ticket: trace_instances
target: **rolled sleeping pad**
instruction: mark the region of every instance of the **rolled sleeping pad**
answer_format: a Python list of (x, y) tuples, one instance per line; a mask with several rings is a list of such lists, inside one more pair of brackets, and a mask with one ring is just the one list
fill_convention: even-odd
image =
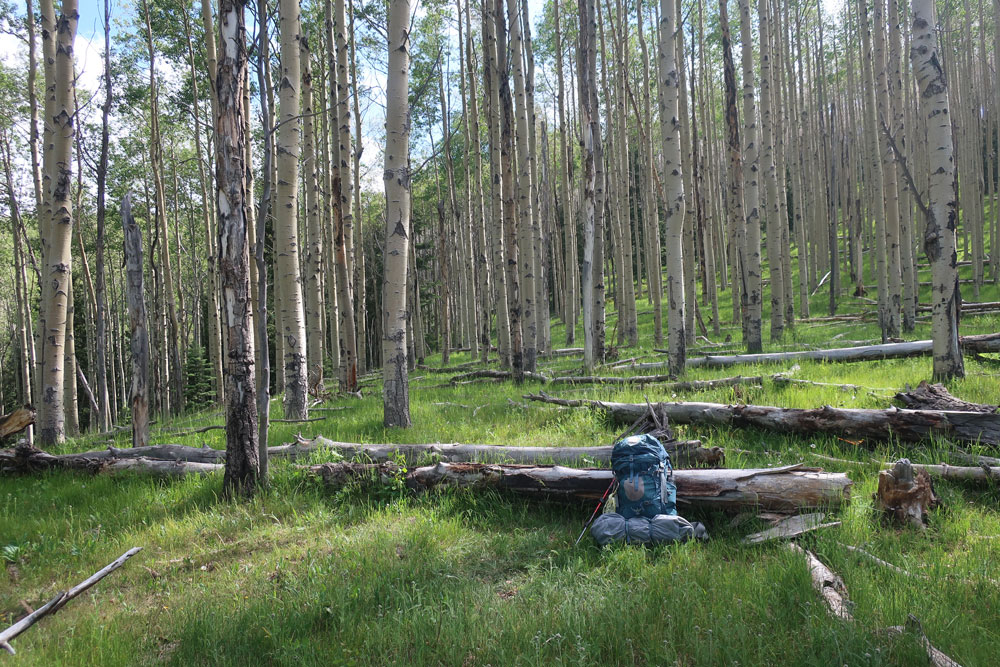
[(704, 540), (708, 538), (707, 531), (701, 523), (692, 523), (680, 516), (660, 514), (650, 518), (640, 516), (626, 519), (619, 513), (606, 513), (598, 517), (591, 526), (591, 534), (595, 541), (602, 546), (613, 543), (622, 542), (633, 544), (664, 544), (687, 541), (692, 538)]

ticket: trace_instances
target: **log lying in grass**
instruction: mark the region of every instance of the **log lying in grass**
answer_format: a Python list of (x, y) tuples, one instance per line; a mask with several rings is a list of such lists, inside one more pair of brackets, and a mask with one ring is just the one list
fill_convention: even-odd
[[(485, 379), (511, 380), (515, 378), (513, 372), (490, 369), (482, 369), (454, 376), (448, 381), (452, 384), (474, 380)], [(537, 381), (544, 383), (548, 382), (551, 378), (540, 373), (530, 372), (523, 373), (525, 379)]]
[[(0, 473), (21, 473), (51, 469), (63, 469), (95, 472), (112, 472), (134, 471), (158, 477), (176, 478), (192, 474), (208, 474), (223, 469), (223, 464), (198, 461), (188, 461), (178, 458), (160, 459), (134, 455), (127, 456), (131, 451), (110, 449), (106, 451), (86, 452), (80, 454), (52, 455), (40, 450), (25, 446), (10, 450), (0, 450)], [(180, 448), (180, 445), (161, 445), (142, 449), (155, 449), (167, 447)], [(184, 449), (193, 450), (191, 456), (203, 450), (191, 447)], [(123, 454), (122, 458), (115, 457), (115, 451)]]
[[(654, 405), (660, 415), (666, 415), (674, 424), (695, 424), (736, 427), (754, 427), (774, 432), (807, 435), (824, 433), (857, 439), (887, 440), (893, 438), (909, 442), (923, 441), (931, 436), (939, 436), (954, 440), (994, 445), (1000, 444), (1000, 415), (952, 411), (911, 410), (892, 408), (882, 410), (834, 408), (829, 406), (813, 409), (786, 408), (754, 405), (731, 405), (697, 402), (662, 402)], [(542, 393), (525, 395), (527, 399), (568, 407), (588, 407), (602, 410), (619, 423), (631, 423), (649, 409), (646, 404), (619, 403), (580, 399), (560, 399)]]
[[(845, 362), (868, 361), (928, 355), (932, 354), (932, 340), (917, 341), (832, 349), (733, 355), (713, 355), (688, 359), (685, 367), (725, 367), (741, 364), (780, 363), (796, 360), (812, 360), (834, 362)], [(1000, 333), (961, 337), (960, 342), (963, 353), (991, 353), (1000, 352)], [(640, 369), (649, 369), (665, 367), (666, 362), (647, 363), (616, 366), (616, 370), (629, 368)]]
[(953, 396), (942, 384), (930, 384), (925, 381), (921, 381), (917, 388), (897, 393), (895, 397), (909, 409), (926, 410), (940, 410), (978, 412), (989, 414), (997, 412), (998, 405), (993, 405), (967, 402)]
[(814, 588), (820, 593), (833, 615), (847, 621), (854, 621), (848, 606), (848, 597), (846, 587), (842, 579), (824, 564), (810, 551), (804, 549), (793, 542), (787, 545), (789, 549), (805, 556), (809, 569)]
[(87, 590), (120, 567), (135, 554), (142, 550), (142, 547), (136, 547), (129, 550), (114, 561), (68, 591), (61, 591), (44, 605), (38, 609), (30, 613), (19, 621), (0, 633), (0, 647), (12, 654), (16, 654), (10, 642), (44, 617), (56, 613), (67, 603)]
[(1000, 467), (981, 466), (977, 467), (971, 467), (953, 466), (945, 464), (911, 464), (915, 472), (924, 472), (931, 476), (951, 481), (1000, 482)]
[[(598, 499), (605, 492), (613, 478), (613, 472), (605, 469), (581, 469), (558, 466), (526, 466), (456, 463), (441, 463), (405, 472), (394, 464), (327, 463), (309, 467), (311, 472), (333, 487), (340, 487), (350, 482), (383, 483), (403, 477), (408, 487), (415, 490), (426, 490), (439, 486), (504, 490), (545, 497), (577, 499)], [(678, 500), (683, 506), (724, 509), (752, 508), (788, 512), (814, 508), (836, 508), (850, 499), (851, 481), (846, 474), (824, 472), (818, 469), (789, 466), (775, 469), (715, 469), (675, 470), (674, 475)]]
[(36, 414), (35, 408), (29, 405), (16, 409), (11, 413), (6, 415), (0, 416), (0, 441), (7, 437), (23, 431), (35, 422)]
[(905, 632), (910, 632), (916, 635), (928, 656), (929, 663), (934, 667), (962, 667), (959, 663), (932, 645), (924, 632), (921, 624), (917, 618), (909, 613), (905, 626), (893, 626), (885, 630), (891, 635), (899, 635)]
[[(448, 462), (510, 463), (523, 464), (552, 463), (564, 465), (572, 465), (587, 461), (595, 463), (610, 463), (611, 446), (576, 447), (525, 447), (470, 444), (364, 444), (335, 442), (321, 436), (309, 441), (301, 440), (294, 445), (286, 445), (286, 449), (275, 447), (275, 455), (296, 457), (305, 453), (325, 448), (338, 453), (346, 460), (358, 459), (378, 462), (395, 461), (400, 455), (409, 466), (432, 459)], [(674, 440), (662, 443), (677, 468), (698, 465), (721, 465), (724, 461), (724, 450), (719, 447), (705, 448), (699, 440), (678, 441)]]
[(842, 523), (838, 521), (823, 523), (824, 513), (810, 513), (808, 514), (792, 515), (781, 520), (770, 528), (747, 536), (741, 542), (745, 544), (758, 544), (776, 539), (793, 539), (805, 533), (825, 528), (838, 526)]
[(673, 376), (667, 375), (644, 375), (631, 377), (609, 376), (561, 376), (552, 378), (549, 384), (569, 384), (576, 385), (580, 384), (639, 385), (657, 383), (663, 389), (669, 391), (700, 391), (745, 384), (758, 385), (763, 382), (763, 376), (737, 376), (717, 379), (673, 382)]
[[(301, 439), (294, 443), (268, 448), (269, 457), (294, 459), (309, 455), (318, 450), (329, 450), (348, 460), (358, 459), (376, 462), (393, 461), (401, 457), (409, 466), (434, 459), (452, 462), (475, 462), (556, 463), (570, 465), (581, 463), (609, 463), (611, 447), (511, 447), (469, 444), (366, 444), (335, 442), (320, 436), (312, 440)], [(0, 471), (24, 471), (49, 468), (97, 469), (114, 462), (138, 459), (168, 463), (220, 464), (225, 462), (225, 451), (206, 447), (194, 447), (172, 444), (122, 449), (111, 447), (105, 450), (91, 451), (75, 454), (53, 455), (34, 449), (0, 450)], [(700, 465), (723, 465), (725, 452), (719, 447), (705, 448), (699, 440), (675, 441), (663, 443), (676, 467)], [(115, 463), (118, 469), (141, 468), (148, 464)], [(155, 468), (169, 471), (182, 470), (168, 465)]]

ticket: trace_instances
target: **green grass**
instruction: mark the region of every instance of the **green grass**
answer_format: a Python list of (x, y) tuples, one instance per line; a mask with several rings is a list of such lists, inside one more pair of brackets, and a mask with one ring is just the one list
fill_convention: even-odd
[[(778, 545), (743, 547), (740, 538), (765, 526), (753, 515), (693, 514), (712, 534), (710, 543), (654, 548), (572, 546), (589, 508), (489, 494), (445, 492), (416, 497), (394, 490), (329, 492), (284, 462), (276, 462), (271, 492), (246, 505), (220, 499), (221, 475), (165, 482), (130, 475), (112, 476), (54, 473), (0, 479), (0, 626), (19, 616), (21, 599), (34, 606), (92, 573), (133, 545), (145, 547), (125, 567), (14, 642), (23, 664), (445, 664), (449, 665), (592, 664), (924, 664), (922, 649), (910, 635), (891, 639), (879, 630), (917, 615), (934, 644), (965, 665), (995, 665), (1000, 636), (1000, 571), (1000, 489), (939, 482), (935, 486), (943, 501), (924, 532), (887, 527), (872, 514), (878, 462), (906, 455), (918, 461), (948, 460), (947, 442), (915, 447), (883, 442), (873, 451), (834, 437), (796, 438), (751, 431), (682, 427), (679, 434), (748, 453), (728, 455), (728, 466), (777, 465), (802, 461), (848, 472), (855, 482), (851, 502), (834, 516), (843, 523), (802, 540), (845, 579), (858, 621), (848, 625), (831, 617), (812, 587), (803, 559)], [(589, 445), (609, 443), (618, 430), (593, 412), (526, 404), (520, 396), (542, 385), (485, 384), (433, 389), (449, 376), (416, 370), (411, 389), (413, 429), (383, 429), (379, 385), (368, 385), (362, 398), (336, 398), (322, 423), (272, 425), (271, 444), (289, 442), (297, 432), (359, 442), (472, 442), (512, 445)], [(857, 394), (824, 387), (721, 388), (675, 399), (798, 406), (886, 407), (894, 390), (930, 375), (927, 357), (858, 364), (802, 363), (795, 377), (873, 387)], [(875, 323), (798, 324), (781, 345), (764, 344), (766, 350), (824, 347), (878, 337)], [(1000, 392), (996, 366), (967, 359), (968, 377), (950, 387), (962, 399), (995, 403)], [(221, 430), (176, 438), (167, 430), (222, 422), (217, 409), (158, 425), (153, 441), (223, 447)], [(673, 399), (661, 388), (584, 387), (550, 388), (552, 394), (640, 401)], [(691, 379), (776, 373), (786, 365), (692, 370)], [(843, 545), (855, 545), (926, 578), (907, 578), (853, 554)], [(640, 350), (621, 349), (622, 358), (652, 352), (652, 316), (642, 315)], [(1000, 332), (1000, 317), (967, 318), (963, 333)], [(578, 359), (542, 360), (546, 373), (573, 373)], [(74, 452), (107, 444), (83, 437), (60, 448)], [(850, 465), (816, 461), (813, 452), (857, 462)], [(842, 313), (872, 307), (845, 298)], [(987, 285), (980, 299), (1000, 300), (996, 286)], [(551, 339), (559, 346), (566, 332), (555, 322)], [(823, 312), (826, 294), (814, 296), (813, 313)], [(929, 337), (928, 325), (922, 322), (913, 338)], [(470, 359), (459, 352), (450, 361), (455, 366)]]

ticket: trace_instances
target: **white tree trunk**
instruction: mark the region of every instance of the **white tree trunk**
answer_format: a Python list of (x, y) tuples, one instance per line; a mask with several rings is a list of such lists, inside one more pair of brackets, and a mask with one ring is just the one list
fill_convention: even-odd
[(912, 0), (912, 31), (911, 58), (919, 89), (920, 112), (927, 123), (927, 148), (930, 167), (924, 248), (932, 267), (932, 309), (933, 376), (936, 381), (944, 381), (954, 377), (964, 377), (964, 365), (959, 345), (958, 324), (959, 293), (956, 244), (957, 210), (954, 173), (954, 153), (947, 81), (937, 43), (935, 10), (933, 0)]
[(408, 373), (406, 340), (407, 318), (406, 280), (409, 245), (410, 194), (409, 151), (409, 108), (408, 101), (410, 0), (392, 0), (389, 10), (386, 139), (384, 175), (386, 198), (385, 263), (383, 289), (383, 393), (384, 425), (388, 427), (410, 427)]

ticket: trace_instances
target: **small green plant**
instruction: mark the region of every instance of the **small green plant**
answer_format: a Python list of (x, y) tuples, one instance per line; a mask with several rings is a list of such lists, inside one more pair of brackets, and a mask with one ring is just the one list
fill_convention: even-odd
[(0, 548), (0, 558), (2, 558), (4, 562), (13, 564), (19, 561), (23, 556), (23, 550), (20, 545), (12, 544), (8, 544)]

